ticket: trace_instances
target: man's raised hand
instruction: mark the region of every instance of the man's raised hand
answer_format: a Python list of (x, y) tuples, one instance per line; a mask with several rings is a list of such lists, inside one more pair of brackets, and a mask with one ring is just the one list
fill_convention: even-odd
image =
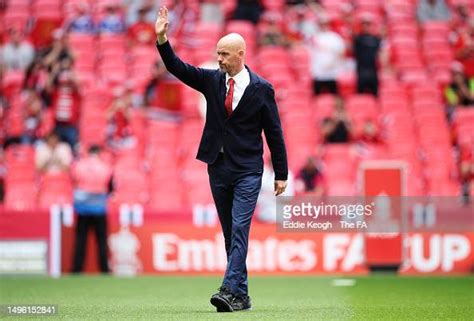
[(158, 42), (160, 45), (166, 42), (167, 40), (166, 34), (168, 30), (169, 23), (168, 16), (168, 9), (164, 6), (159, 9), (157, 19), (155, 25), (155, 31), (157, 38)]

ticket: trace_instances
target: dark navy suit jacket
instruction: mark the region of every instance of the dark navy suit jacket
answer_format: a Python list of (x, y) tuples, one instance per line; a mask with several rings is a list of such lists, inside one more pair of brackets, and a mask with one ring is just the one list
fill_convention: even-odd
[(225, 156), (232, 171), (241, 172), (263, 172), (263, 146), (262, 131), (263, 129), (270, 151), (276, 180), (286, 180), (288, 172), (287, 157), (283, 135), (272, 85), (254, 73), (246, 66), (250, 75), (250, 82), (237, 106), (228, 118), (224, 105), (226, 92), (225, 73), (219, 70), (198, 68), (183, 62), (174, 52), (169, 41), (161, 45), (156, 44), (167, 70), (187, 85), (201, 92), (205, 96), (207, 103), (206, 121), (197, 156), (198, 159), (206, 163), (211, 164), (215, 162), (222, 147), (223, 148)]

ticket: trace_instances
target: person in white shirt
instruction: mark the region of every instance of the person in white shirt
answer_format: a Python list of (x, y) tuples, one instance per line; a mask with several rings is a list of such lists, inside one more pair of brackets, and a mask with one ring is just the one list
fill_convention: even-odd
[(42, 173), (50, 173), (54, 174), (61, 173), (65, 173), (69, 172), (70, 167), (73, 160), (73, 156), (72, 151), (69, 145), (63, 142), (60, 142), (59, 137), (55, 132), (51, 132), (46, 138), (44, 143), (39, 143), (36, 148), (35, 156), (36, 160), (36, 166), (38, 170)]
[(420, 22), (423, 23), (430, 21), (449, 21), (450, 17), (450, 13), (449, 9), (444, 0), (421, 0), (418, 2), (417, 13), (417, 17)]
[(311, 73), (313, 78), (314, 92), (316, 94), (327, 93), (338, 94), (337, 81), (336, 81), (342, 66), (344, 65), (344, 56), (346, 48), (343, 38), (337, 33), (331, 30), (329, 24), (329, 18), (325, 16), (321, 16), (319, 20), (319, 30), (311, 40), (310, 42), (311, 48)]
[(5, 44), (1, 50), (0, 61), (5, 65), (7, 70), (25, 70), (30, 64), (33, 60), (35, 55), (35, 51), (32, 45), (28, 42), (23, 40), (22, 34), (19, 30), (15, 29), (11, 29), (9, 35), (11, 40)]

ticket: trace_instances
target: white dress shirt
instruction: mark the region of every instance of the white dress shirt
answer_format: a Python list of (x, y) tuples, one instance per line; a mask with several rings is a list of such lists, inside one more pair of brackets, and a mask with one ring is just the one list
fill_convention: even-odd
[[(232, 106), (232, 110), (235, 110), (243, 95), (246, 88), (250, 83), (250, 75), (247, 69), (247, 68), (244, 67), (240, 72), (233, 77), (234, 81), (235, 81), (234, 85), (234, 89)], [(227, 72), (226, 75), (226, 95), (227, 95), (229, 88), (229, 79), (231, 78)]]
[[(226, 73), (226, 97), (229, 90), (229, 79), (232, 78), (234, 79), (234, 89), (232, 105), (232, 110), (235, 110), (243, 95), (246, 88), (250, 83), (250, 75), (247, 69), (247, 68), (244, 67), (240, 72), (233, 77), (230, 77), (228, 73)], [(221, 148), (220, 152), (223, 152), (223, 148)]]

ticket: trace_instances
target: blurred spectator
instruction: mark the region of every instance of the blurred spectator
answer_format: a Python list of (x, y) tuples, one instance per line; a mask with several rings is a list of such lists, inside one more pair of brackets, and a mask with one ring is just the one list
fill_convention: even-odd
[(382, 143), (382, 141), (379, 128), (378, 127), (374, 120), (370, 118), (367, 118), (362, 125), (362, 130), (359, 137), (358, 136), (358, 141), (359, 143), (368, 144), (377, 144)]
[(447, 21), (450, 17), (450, 13), (448, 8), (444, 0), (419, 0), (417, 10), (417, 14), (418, 20), (422, 23), (429, 21)]
[(447, 102), (449, 106), (454, 107), (461, 105), (465, 105), (465, 106), (474, 104), (474, 78), (468, 79), (464, 73), (463, 65), (458, 62), (452, 63), (452, 81), (450, 85), (445, 89), (445, 97)]
[[(47, 76), (47, 72), (43, 67), (42, 59), (37, 57), (30, 64), (26, 69), (22, 88), (25, 90), (37, 90), (39, 93), (44, 87)], [(43, 81), (43, 86), (41, 86), (41, 81)]]
[(31, 43), (25, 40), (22, 34), (18, 29), (12, 28), (9, 32), (9, 41), (5, 43), (1, 49), (1, 54), (0, 61), (4, 64), (7, 69), (14, 70), (25, 70), (28, 65), (33, 61), (35, 55), (35, 51)]
[(256, 24), (260, 21), (260, 17), (264, 10), (264, 7), (261, 0), (238, 0), (237, 5), (232, 18), (236, 20), (246, 20)]
[(4, 146), (6, 149), (9, 145), (20, 144), (34, 144), (39, 136), (39, 132), (42, 121), (43, 115), (42, 111), (43, 107), (42, 101), (38, 93), (33, 90), (28, 90), (22, 93), (21, 117), (22, 121), (21, 127), (21, 132), (19, 132), (7, 137)]
[(370, 93), (377, 96), (379, 83), (378, 78), (377, 66), (378, 56), (381, 45), (381, 39), (377, 36), (373, 34), (374, 31), (372, 27), (372, 17), (367, 15), (362, 18), (361, 29), (360, 33), (353, 38), (353, 49), (357, 67), (357, 93)]
[(5, 162), (4, 149), (0, 147), (0, 203), (3, 203), (5, 194), (5, 179), (7, 171)]
[(474, 143), (473, 143), (460, 146), (460, 176), (462, 188), (462, 193), (465, 201), (469, 201), (469, 199), (472, 187), (471, 186), (473, 182), (474, 178)]
[(67, 144), (60, 142), (59, 137), (54, 131), (45, 137), (45, 141), (37, 145), (35, 154), (36, 160), (36, 167), (40, 172), (45, 173), (68, 173), (73, 159), (71, 148)]
[(114, 33), (112, 34), (120, 33), (124, 33), (126, 29), (125, 23), (122, 15), (120, 6), (116, 3), (108, 3), (105, 8), (105, 13), (102, 19), (99, 24), (99, 31), (102, 33)]
[(25, 90), (33, 90), (39, 94), (41, 99), (44, 106), (51, 106), (51, 100), (46, 88), (48, 77), (48, 73), (40, 57), (36, 57), (26, 70), (23, 82), (22, 89)]
[(135, 140), (132, 134), (131, 126), (130, 126), (132, 102), (132, 91), (128, 88), (120, 87), (115, 89), (114, 97), (115, 97), (111, 105), (107, 111), (106, 116), (108, 123), (107, 134), (109, 143), (112, 148), (116, 149), (129, 148), (135, 146)]
[[(273, 223), (277, 221), (276, 205), (275, 192), (275, 182), (274, 178), (275, 174), (272, 166), (271, 159), (269, 159), (267, 164), (264, 165), (261, 190), (259, 196), (257, 203), (258, 213), (257, 217), (259, 221), (267, 223)], [(295, 192), (294, 182), (294, 178), (293, 174), (290, 169), (288, 173), (287, 187), (285, 191), (280, 195), (289, 197), (294, 196)]]
[(284, 47), (288, 46), (288, 42), (283, 32), (282, 25), (282, 17), (278, 13), (270, 12), (264, 14), (260, 27), (261, 33), (259, 36), (258, 42), (260, 46), (277, 46)]
[(72, 51), (68, 43), (68, 34), (61, 29), (56, 29), (53, 33), (53, 41), (52, 45), (44, 50), (40, 55), (42, 57), (43, 65), (47, 68), (48, 72), (51, 72), (54, 65), (67, 59), (72, 60), (74, 56), (73, 57)]
[(312, 16), (307, 17), (308, 8), (303, 5), (298, 5), (293, 8), (295, 17), (286, 23), (286, 28), (285, 32), (290, 43), (298, 43), (302, 41), (309, 41), (317, 32), (317, 27), (312, 18)]
[(154, 25), (146, 20), (146, 14), (149, 8), (143, 7), (138, 12), (138, 20), (134, 24), (130, 26), (128, 30), (128, 34), (130, 41), (132, 45), (152, 45), (155, 43), (156, 39), (154, 28)]
[(145, 89), (144, 98), (144, 106), (158, 106), (158, 87), (161, 81), (162, 81), (168, 77), (168, 72), (164, 65), (161, 61), (157, 61), (154, 65), (152, 72), (151, 78), (147, 85)]
[(350, 122), (346, 111), (344, 105), (343, 100), (339, 98), (336, 101), (334, 113), (332, 117), (328, 117), (323, 120), (321, 128), (325, 143), (346, 143), (350, 141), (351, 135), (352, 127)]
[(39, 130), (42, 122), (43, 112), (43, 104), (41, 98), (37, 92), (31, 90), (27, 92), (27, 97), (25, 102), (24, 111), (24, 131), (22, 139), (22, 143), (26, 143), (30, 144), (34, 143), (37, 138), (39, 138)]
[(321, 16), (319, 22), (319, 30), (313, 38), (312, 38), (310, 43), (312, 52), (311, 56), (312, 60), (311, 65), (311, 72), (314, 84), (314, 94), (329, 93), (338, 94), (337, 79), (341, 66), (344, 63), (345, 45), (343, 38), (338, 34), (330, 30), (329, 19), (327, 16)]
[(201, 12), (200, 15), (202, 23), (208, 23), (221, 25), (224, 21), (224, 16), (221, 2), (218, 0), (201, 0), (200, 3)]
[(460, 28), (464, 28), (468, 26), (470, 18), (470, 15), (468, 5), (465, 3), (461, 3), (454, 7), (452, 22), (451, 24), (454, 31), (458, 31)]
[(60, 135), (61, 139), (69, 144), (73, 150), (78, 142), (78, 130), (81, 100), (77, 79), (72, 69), (72, 60), (67, 59), (55, 64), (47, 82), (47, 90), (51, 95), (51, 105), (55, 119), (55, 130)]
[[(311, 193), (317, 196), (320, 196), (324, 194), (324, 185), (322, 173), (320, 167), (316, 161), (313, 157), (309, 157), (305, 165), (301, 169), (296, 177), (296, 184), (302, 187), (300, 191), (307, 193)], [(301, 188), (297, 188), (298, 191)]]
[(471, 17), (468, 24), (465, 28), (460, 28), (457, 30), (457, 34), (454, 41), (455, 58), (463, 64), (465, 74), (470, 78), (474, 78), (474, 17)]
[(25, 130), (23, 135), (26, 140), (25, 143), (31, 144), (35, 142), (37, 138), (41, 135), (39, 131), (41, 126), (43, 114), (43, 104), (41, 98), (36, 91), (29, 91), (27, 100), (25, 103), (24, 115), (25, 123), (24, 121)]
[(73, 273), (78, 273), (82, 272), (84, 260), (86, 252), (86, 245), (88, 230), (92, 227), (95, 231), (98, 248), (98, 259), (101, 272), (105, 274), (109, 272), (107, 257), (107, 233), (106, 210), (108, 194), (110, 191), (112, 176), (112, 167), (108, 163), (101, 159), (101, 149), (98, 145), (93, 145), (89, 148), (87, 156), (79, 159), (73, 166), (72, 175), (75, 182), (74, 201), (74, 207), (78, 217), (76, 228), (76, 234), (75, 249), (73, 267)]
[(130, 26), (134, 24), (138, 21), (139, 10), (146, 10), (145, 17), (145, 21), (152, 24), (156, 21), (156, 14), (159, 8), (159, 2), (154, 0), (123, 0), (122, 2), (127, 9), (126, 16), (126, 24)]
[(75, 33), (93, 34), (96, 31), (94, 21), (90, 12), (90, 8), (88, 2), (82, 1), (77, 3), (75, 7), (76, 11), (75, 15), (69, 23), (68, 28), (69, 31)]
[(0, 150), (2, 145), (3, 146), (6, 134), (6, 126), (4, 126), (7, 107), (7, 104), (3, 82), (3, 76), (4, 74), (3, 67), (0, 63)]

